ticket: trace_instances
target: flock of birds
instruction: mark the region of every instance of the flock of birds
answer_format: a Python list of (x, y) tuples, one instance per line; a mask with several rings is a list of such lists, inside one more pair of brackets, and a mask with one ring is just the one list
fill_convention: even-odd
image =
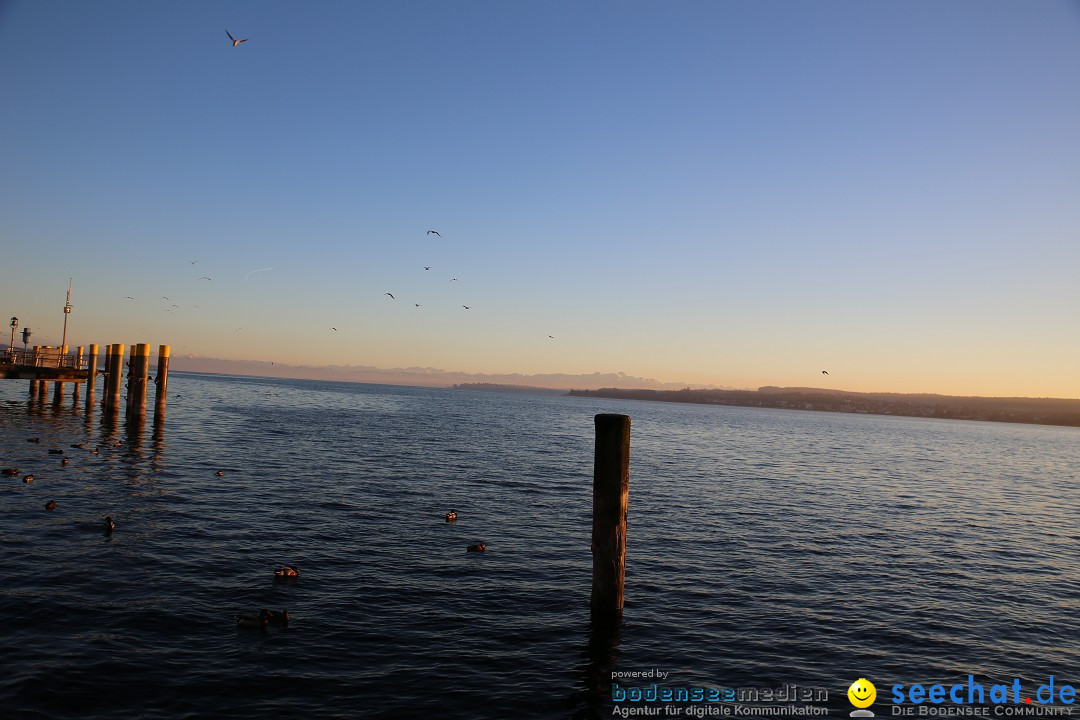
[[(270, 626), (288, 627), (289, 621), (289, 613), (287, 609), (277, 611), (263, 608), (256, 612), (239, 613), (234, 616), (238, 626), (258, 627), (264, 630)], [(298, 567), (294, 565), (284, 565), (278, 567), (274, 572), (274, 581), (294, 581), (301, 575)], [(466, 552), (485, 552), (487, 547), (486, 542), (482, 542), (466, 546)], [(458, 518), (457, 510), (450, 510), (445, 516), (446, 523), (452, 524), (456, 522)], [(216, 475), (223, 475), (220, 471)]]
[[(160, 297), (169, 306), (161, 308), (164, 312), (175, 313), (182, 309), (181, 305), (174, 302), (167, 296)], [(248, 42), (251, 38), (236, 38), (226, 27), (225, 32), (228, 40), (233, 48)], [(442, 239), (442, 233), (435, 229), (426, 230), (426, 235)], [(262, 268), (251, 271), (245, 275), (245, 280), (253, 274), (270, 270), (275, 268)], [(213, 282), (213, 278), (207, 275), (201, 275), (197, 281)], [(474, 309), (475, 305), (461, 304), (460, 308), (466, 311)], [(387, 292), (383, 293), (393, 301), (398, 299), (393, 292)], [(418, 310), (424, 307), (421, 303), (412, 301), (414, 308)], [(125, 300), (136, 301), (135, 296), (124, 296)], [(450, 283), (459, 282), (458, 277), (448, 279)], [(329, 329), (334, 332), (340, 332), (338, 327), (333, 326)], [(243, 327), (237, 327), (234, 331), (238, 333), (243, 331)], [(431, 271), (433, 266), (424, 266), (425, 271)], [(556, 340), (555, 336), (548, 334), (547, 339)], [(190, 264), (195, 265), (198, 261), (193, 259)], [(196, 309), (200, 309), (200, 305), (192, 305)]]
[[(101, 527), (106, 535), (110, 534), (117, 528), (113, 517), (106, 515), (103, 520)], [(0, 468), (0, 475), (17, 477), (23, 473), (18, 467)], [(53, 499), (49, 499), (44, 506), (46, 510), (52, 512), (58, 507), (58, 503)], [(33, 473), (23, 474), (22, 481), (27, 485), (32, 484), (36, 478)], [(62, 456), (66, 454), (65, 450), (57, 448), (50, 448), (47, 454)], [(87, 442), (71, 444), (71, 448), (82, 449), (87, 448)], [(92, 455), (100, 455), (102, 447), (98, 445), (88, 452)], [(42, 441), (39, 437), (26, 438), (28, 443), (38, 444)], [(60, 461), (61, 466), (66, 466), (70, 464), (70, 458), (62, 457)], [(115, 448), (123, 446), (123, 442), (118, 440), (112, 444)]]
[[(258, 612), (239, 613), (234, 616), (238, 626), (253, 626), (265, 629), (270, 626), (287, 627), (289, 623), (289, 614), (287, 609), (279, 611), (262, 608)], [(274, 570), (274, 581), (295, 581), (300, 575), (300, 569), (294, 565), (283, 565)], [(106, 536), (111, 536), (116, 528), (116, 523), (111, 515), (105, 515), (100, 526)], [(17, 477), (23, 473), (19, 468), (10, 467), (0, 469), (0, 475), (12, 477)], [(487, 547), (485, 541), (466, 546), (466, 552), (485, 552)], [(453, 524), (458, 520), (457, 510), (452, 510), (445, 514), (446, 523)], [(58, 505), (55, 499), (49, 499), (43, 507), (49, 512), (55, 511)], [(28, 485), (35, 481), (35, 474), (29, 473), (22, 476), (22, 481)], [(49, 455), (66, 455), (66, 451), (58, 448), (52, 448), (47, 451)], [(89, 450), (90, 455), (100, 455), (102, 450), (100, 445)], [(71, 444), (74, 449), (86, 449), (87, 442)], [(38, 444), (42, 441), (39, 437), (26, 438), (28, 443)], [(70, 458), (62, 457), (61, 466), (67, 466), (70, 462)], [(113, 447), (122, 447), (124, 443), (118, 440), (113, 443)], [(225, 475), (224, 471), (219, 470), (214, 473), (217, 478)]]
[[(182, 309), (180, 305), (172, 301), (170, 296), (159, 296), (169, 306), (162, 309), (166, 312), (172, 313)], [(441, 233), (437, 230), (431, 229), (426, 232), (427, 235), (442, 238)], [(245, 275), (245, 279), (253, 273), (264, 272), (275, 268), (261, 268), (250, 272)], [(397, 296), (392, 292), (387, 291), (382, 294), (393, 300), (398, 300)], [(203, 274), (196, 280), (213, 282), (213, 278)], [(474, 309), (476, 305), (469, 305), (461, 304), (461, 308), (466, 311)], [(136, 296), (124, 296), (124, 300), (136, 301)], [(448, 280), (449, 283), (460, 282), (459, 278), (453, 277)], [(421, 303), (413, 302), (414, 307), (419, 310), (423, 307)], [(334, 332), (340, 332), (339, 328), (331, 325), (330, 330)], [(431, 271), (434, 266), (423, 266), (424, 271)], [(191, 265), (198, 265), (199, 259), (190, 260)], [(556, 340), (554, 335), (546, 334), (547, 339)], [(244, 329), (238, 326), (234, 332), (240, 332)], [(248, 41), (244, 40), (234, 40), (236, 44)], [(191, 305), (196, 309), (200, 309), (200, 305)]]

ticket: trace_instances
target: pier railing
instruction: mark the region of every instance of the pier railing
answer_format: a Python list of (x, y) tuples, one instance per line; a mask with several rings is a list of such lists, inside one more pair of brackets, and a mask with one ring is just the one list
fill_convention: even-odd
[(39, 367), (60, 368), (83, 369), (83, 358), (81, 353), (65, 353), (62, 348), (48, 347), (39, 347), (31, 349), (19, 350), (10, 348), (2, 355), (5, 361), (15, 365)]

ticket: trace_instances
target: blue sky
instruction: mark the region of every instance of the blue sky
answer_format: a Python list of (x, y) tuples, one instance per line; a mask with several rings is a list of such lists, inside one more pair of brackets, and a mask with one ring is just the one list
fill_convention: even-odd
[[(1080, 4), (1076, 0), (912, 2), (511, 2), (0, 2), (0, 137), (0, 230), (5, 260), (1, 310), (33, 328), (35, 342), (59, 344), (68, 276), (75, 277), (69, 344), (166, 343), (178, 354), (291, 363), (419, 367), (481, 373), (625, 373), (697, 386), (823, 385), (853, 390), (1080, 397), (1080, 138)], [(224, 29), (247, 42), (232, 48)]]

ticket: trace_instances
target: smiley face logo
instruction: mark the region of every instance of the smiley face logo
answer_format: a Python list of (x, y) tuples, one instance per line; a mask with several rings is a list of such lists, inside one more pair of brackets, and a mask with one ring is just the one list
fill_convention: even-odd
[(876, 698), (876, 688), (872, 683), (864, 678), (860, 678), (848, 688), (848, 697), (850, 702), (857, 708), (865, 708), (873, 704)]

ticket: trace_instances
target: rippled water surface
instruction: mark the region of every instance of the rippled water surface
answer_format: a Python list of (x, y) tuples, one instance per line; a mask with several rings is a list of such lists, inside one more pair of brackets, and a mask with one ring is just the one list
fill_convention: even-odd
[[(26, 381), (0, 382), (0, 465), (36, 475), (34, 483), (0, 476), (4, 574), (0, 590), (0, 716), (21, 718), (514, 717), (611, 717), (611, 672), (664, 670), (675, 685), (824, 687), (834, 715), (847, 715), (846, 688), (858, 677), (874, 678), (882, 700), (889, 685), (1017, 678), (1032, 689), (1051, 676), (1080, 685), (1080, 430), (1064, 428), (688, 405), (173, 373), (165, 428), (129, 429), (67, 397), (60, 406), (30, 400)], [(633, 421), (626, 610), (617, 629), (593, 627), (589, 612), (593, 416), (600, 412), (628, 413)], [(233, 615), (265, 607), (290, 610), (289, 627), (237, 627)], [(274, 582), (273, 569), (295, 563), (301, 578)], [(487, 542), (483, 555), (464, 552), (467, 543)], [(118, 523), (112, 535), (101, 530), (106, 514)], [(452, 526), (442, 518), (453, 507), (461, 518)]]

